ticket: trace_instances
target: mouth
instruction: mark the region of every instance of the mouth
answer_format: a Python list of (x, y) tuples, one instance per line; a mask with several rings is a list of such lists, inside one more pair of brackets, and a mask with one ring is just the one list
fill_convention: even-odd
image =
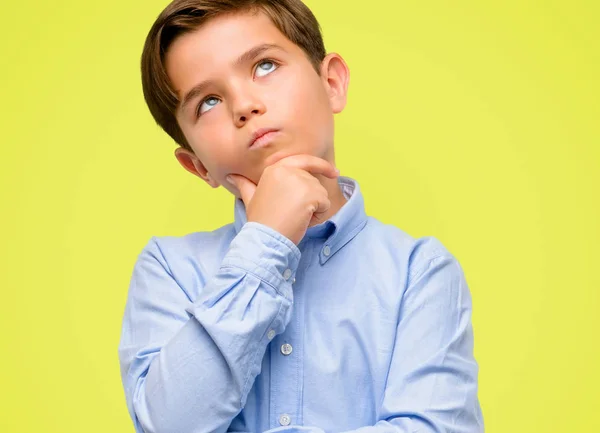
[(272, 128), (264, 128), (260, 129), (253, 133), (249, 143), (249, 148), (252, 149), (260, 148), (269, 145), (273, 138), (279, 134), (279, 130)]

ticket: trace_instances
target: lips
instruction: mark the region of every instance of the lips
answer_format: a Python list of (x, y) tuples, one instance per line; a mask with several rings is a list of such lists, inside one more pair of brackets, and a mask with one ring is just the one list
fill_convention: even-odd
[(249, 142), (249, 147), (254, 147), (264, 143), (261, 143), (261, 139), (268, 134), (278, 132), (278, 130), (274, 128), (261, 128), (253, 133)]

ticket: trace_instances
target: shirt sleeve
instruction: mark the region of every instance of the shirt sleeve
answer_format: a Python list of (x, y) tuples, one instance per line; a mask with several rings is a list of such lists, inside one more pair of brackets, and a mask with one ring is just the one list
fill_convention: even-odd
[[(192, 301), (174, 278), (155, 238), (150, 241), (138, 256), (132, 275), (123, 320), (119, 354), (121, 374), (128, 409), (137, 433), (180, 433), (225, 432), (233, 419), (243, 408), (247, 395), (260, 371), (263, 356), (271, 339), (284, 331), (290, 319), (293, 301), (291, 283), (298, 267), (300, 252), (293, 242), (269, 227), (248, 221), (233, 240), (216, 274), (208, 279), (198, 298)], [(207, 275), (201, 275), (199, 281), (206, 279)]]
[[(471, 296), (460, 265), (448, 252), (427, 260), (411, 275), (402, 302), (395, 344), (383, 399), (380, 406), (378, 422), (371, 426), (366, 426), (344, 433), (484, 433), (482, 416), (477, 394), (477, 383), (478, 367), (473, 354), (473, 333), (471, 321)], [(309, 427), (291, 425), (268, 430), (268, 433), (326, 433), (318, 426)]]

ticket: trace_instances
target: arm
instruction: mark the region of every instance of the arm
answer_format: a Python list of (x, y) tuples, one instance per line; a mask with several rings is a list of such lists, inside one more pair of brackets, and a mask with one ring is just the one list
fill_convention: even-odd
[[(444, 252), (437, 256), (425, 259), (409, 278), (408, 285), (402, 301), (396, 339), (383, 400), (379, 408), (379, 416), (375, 425), (362, 427), (349, 433), (480, 433), (484, 431), (483, 422), (477, 395), (477, 380), (478, 368), (473, 355), (473, 334), (471, 322), (471, 296), (460, 265), (449, 253)], [(268, 433), (325, 433), (320, 427), (288, 426), (269, 430)]]
[[(260, 372), (262, 359), (271, 338), (284, 331), (291, 316), (292, 296), (291, 281), (299, 262), (300, 252), (293, 242), (261, 224), (248, 222), (233, 241), (216, 274), (206, 282), (197, 300), (192, 301), (173, 277), (154, 237), (140, 254), (134, 268), (126, 305), (119, 351), (122, 378), (128, 410), (138, 433), (178, 433), (225, 432), (232, 420), (241, 410), (256, 377)], [(293, 271), (287, 280), (282, 276), (287, 268)], [(199, 275), (198, 280), (202, 282), (206, 275)]]

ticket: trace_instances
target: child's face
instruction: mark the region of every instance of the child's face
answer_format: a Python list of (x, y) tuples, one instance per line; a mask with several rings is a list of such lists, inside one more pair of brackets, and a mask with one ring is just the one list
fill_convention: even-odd
[[(166, 70), (182, 102), (191, 89), (203, 82), (209, 82), (197, 95), (178, 108), (177, 120), (194, 153), (181, 148), (176, 150), (177, 159), (189, 171), (201, 177), (214, 187), (221, 184), (235, 194), (235, 189), (224, 178), (231, 173), (239, 174), (257, 183), (265, 167), (284, 156), (306, 153), (324, 158), (333, 162), (333, 114), (344, 109), (348, 79), (347, 67), (339, 55), (332, 53), (321, 64), (322, 77), (318, 75), (302, 49), (287, 39), (263, 13), (226, 15), (211, 19), (195, 32), (186, 34), (175, 40), (167, 52)], [(273, 128), (279, 130), (269, 145), (259, 148), (248, 148), (254, 132), (263, 128)], [(259, 52), (239, 63), (235, 62), (241, 55), (266, 44), (278, 45)]]

